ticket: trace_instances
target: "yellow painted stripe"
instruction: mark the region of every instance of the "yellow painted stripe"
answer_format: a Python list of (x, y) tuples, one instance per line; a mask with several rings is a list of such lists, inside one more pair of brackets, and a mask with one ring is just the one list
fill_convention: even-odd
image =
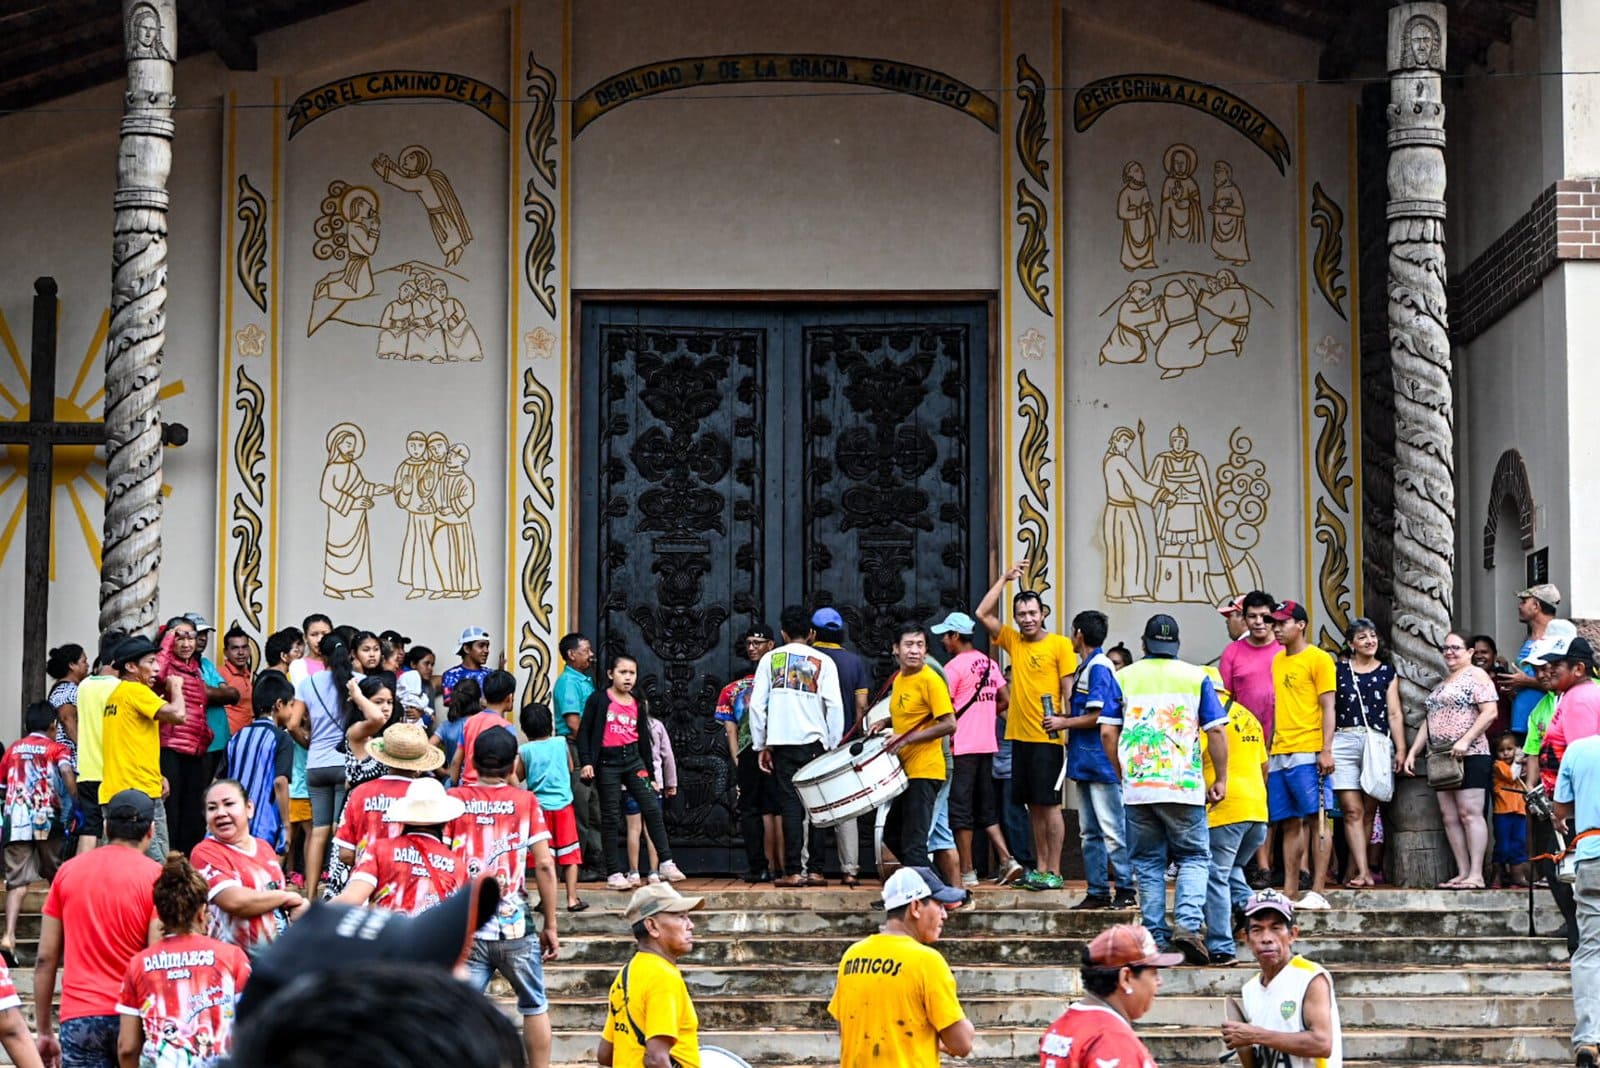
[(506, 509), (508, 522), (506, 549), (507, 580), (506, 584), (504, 646), (513, 674), (517, 668), (515, 652), (518, 640), (516, 621), (517, 602), (520, 589), (518, 561), (521, 550), (519, 535), (520, 511), (517, 489), (521, 447), (519, 419), (521, 392), (520, 384), (521, 354), (519, 315), (523, 291), (518, 266), (519, 225), (522, 190), (520, 163), (522, 147), (514, 133), (522, 129), (525, 94), (520, 90), (523, 6), (520, 0), (512, 6), (511, 62), (511, 194), (508, 204), (508, 385), (507, 432), (509, 436)]
[[(558, 150), (561, 209), (558, 224), (561, 264), (559, 315), (562, 335), (561, 376), (558, 389), (551, 391), (557, 416), (570, 432), (557, 436), (561, 444), (561, 460), (568, 477), (559, 478), (558, 512), (552, 524), (552, 557), (554, 574), (575, 575), (573, 541), (569, 538), (566, 545), (558, 548), (554, 541), (564, 532), (576, 529), (569, 513), (568, 487), (577, 479), (578, 459), (570, 431), (569, 400), (572, 383), (571, 343), (571, 154), (571, 109), (559, 106), (561, 136)], [(563, 49), (559, 85), (570, 90), (572, 75), (573, 0), (565, 0), (563, 10)], [(552, 640), (557, 628), (570, 623), (568, 601), (571, 582), (557, 580), (554, 598), (552, 621), (567, 621), (552, 627)]]
[(72, 388), (68, 396), (74, 404), (78, 404), (78, 394), (86, 383), (89, 373), (97, 364), (104, 347), (109, 328), (110, 309), (106, 308), (103, 312), (93, 336), (87, 348)]
[(1357, 616), (1364, 616), (1363, 549), (1363, 475), (1361, 385), (1361, 295), (1359, 270), (1358, 107), (1352, 100), (1347, 106), (1347, 202), (1348, 238), (1345, 243), (1350, 255), (1350, 289), (1352, 296), (1349, 315), (1351, 371), (1351, 430), (1354, 484), (1352, 502), (1352, 579), (1354, 611)]
[(1003, 377), (997, 392), (999, 400), (997, 430), (1001, 436), (1002, 497), (998, 537), (1001, 545), (999, 566), (1006, 569), (1014, 560), (1017, 542), (1013, 516), (1014, 469), (1018, 461), (1013, 443), (1011, 416), (1013, 383), (1012, 358), (1012, 239), (1011, 202), (1013, 146), (1011, 136), (1013, 125), (1011, 84), (1014, 59), (1011, 44), (1011, 0), (1003, 0), (1001, 7), (1001, 55), (1000, 86), (1002, 166), (1001, 200), (1002, 254), (999, 283), (1002, 324), (999, 341)]
[(223, 265), (223, 326), (220, 340), (223, 347), (221, 380), (219, 384), (220, 434), (218, 442), (217, 485), (215, 498), (217, 533), (216, 573), (214, 619), (224, 628), (228, 627), (227, 595), (231, 589), (228, 547), (229, 516), (228, 495), (233, 461), (232, 456), (231, 417), (234, 350), (234, 296), (235, 282), (232, 272), (226, 269), (232, 258), (235, 245), (235, 214), (232, 208), (235, 201), (237, 130), (237, 92), (231, 89), (227, 96), (227, 131), (226, 164), (222, 203), (225, 219), (225, 234), (221, 260)]
[(270, 266), (271, 290), (268, 329), (270, 335), (271, 423), (271, 440), (267, 448), (270, 465), (269, 479), (270, 495), (266, 503), (264, 519), (270, 527), (265, 539), (268, 565), (269, 594), (265, 606), (265, 628), (269, 633), (274, 630), (280, 585), (278, 581), (278, 562), (280, 551), (277, 539), (280, 493), (280, 413), (282, 409), (280, 339), (282, 326), (281, 271), (281, 254), (283, 226), (283, 202), (281, 197), (283, 128), (282, 79), (274, 78), (273, 83), (271, 178), (272, 189), (271, 260)]
[[(1067, 475), (1065, 461), (1067, 454), (1064, 381), (1066, 357), (1065, 320), (1067, 312), (1066, 247), (1064, 242), (1066, 93), (1056, 92), (1054, 136), (1056, 160), (1053, 203), (1055, 217), (1056, 349), (1054, 358), (1055, 390), (1055, 441), (1054, 445), (1055, 473), (1053, 499), (1055, 507), (1045, 509), (1053, 528), (1056, 603), (1063, 617), (1068, 612), (1065, 521), (1066, 515)], [(1065, 82), (1063, 55), (1062, 6), (1052, 2), (1052, 60), (1054, 73), (1048, 93)]]
[(97, 570), (102, 566), (102, 543), (92, 524), (74, 483), (67, 483), (66, 487), (68, 495), (77, 518), (87, 547)]
[(1308, 206), (1306, 196), (1306, 90), (1304, 84), (1296, 87), (1296, 110), (1297, 250), (1299, 274), (1299, 299), (1303, 508), (1303, 537), (1305, 572), (1304, 603), (1315, 605), (1316, 601), (1311, 594), (1315, 589), (1313, 555), (1314, 540), (1312, 494), (1311, 420), (1311, 385), (1309, 334), (1309, 282), (1307, 256)]

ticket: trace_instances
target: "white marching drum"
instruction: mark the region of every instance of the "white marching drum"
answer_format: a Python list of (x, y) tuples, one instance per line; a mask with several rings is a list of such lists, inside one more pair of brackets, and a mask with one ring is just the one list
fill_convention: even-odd
[(720, 1047), (707, 1045), (700, 1045), (699, 1050), (701, 1068), (751, 1068), (750, 1064), (740, 1056)]
[(897, 756), (885, 750), (888, 735), (874, 735), (821, 755), (803, 766), (794, 776), (794, 784), (813, 824), (820, 827), (831, 827), (869, 812), (895, 798), (907, 788), (908, 780)]

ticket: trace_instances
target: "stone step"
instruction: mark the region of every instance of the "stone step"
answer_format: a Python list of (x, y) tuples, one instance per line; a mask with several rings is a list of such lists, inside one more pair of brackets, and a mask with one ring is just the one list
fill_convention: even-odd
[[(1346, 1063), (1369, 1061), (1386, 1065), (1401, 1063), (1474, 1065), (1525, 1065), (1539, 1062), (1570, 1063), (1568, 1036), (1554, 1029), (1503, 1028), (1483, 1029), (1417, 1029), (1354, 1030), (1343, 1035)], [(839, 1036), (831, 1029), (702, 1033), (702, 1041), (728, 1049), (754, 1064), (771, 1065), (837, 1064)], [(1190, 1063), (1215, 1065), (1225, 1049), (1215, 1029), (1140, 1025), (1136, 1028), (1157, 1062), (1163, 1065)], [(985, 1062), (1036, 1063), (1040, 1028), (980, 1031), (975, 1035), (973, 1060), (945, 1062), (969, 1066)], [(598, 1035), (592, 1031), (570, 1031), (563, 1028), (555, 1032), (552, 1061), (593, 1064)]]
[[(1451, 966), (1462, 964), (1493, 964), (1518, 965), (1565, 961), (1566, 943), (1552, 938), (1387, 937), (1379, 940), (1310, 936), (1297, 940), (1296, 951), (1325, 965), (1394, 963)], [(855, 938), (829, 935), (801, 939), (767, 936), (697, 941), (685, 964), (784, 964), (837, 962)], [(951, 964), (1011, 963), (1016, 964), (1050, 964), (1077, 968), (1080, 942), (1048, 937), (944, 938), (938, 947)], [(576, 963), (622, 963), (633, 953), (633, 939), (572, 936), (561, 940), (561, 960)], [(1249, 960), (1248, 947), (1242, 947), (1241, 960)]]
[[(1570, 1031), (1574, 1019), (1571, 997), (1339, 997), (1341, 1019), (1347, 1033), (1357, 1028), (1537, 1028), (1560, 1034)], [(753, 996), (695, 997), (695, 1007), (703, 1033), (767, 1029), (826, 1029), (834, 1023), (826, 1008), (830, 997)], [(962, 1004), (974, 1026), (980, 1030), (1031, 1028), (1041, 1032), (1065, 1009), (1065, 998), (976, 995), (963, 992)], [(1225, 1014), (1220, 996), (1163, 996), (1158, 997), (1141, 1025), (1203, 1027), (1219, 1025)], [(604, 999), (574, 999), (558, 997), (551, 999), (551, 1017), (565, 1029), (600, 1031), (608, 1009)]]
[[(1347, 909), (1302, 912), (1298, 918), (1302, 936), (1347, 936), (1368, 938), (1396, 936), (1485, 937), (1527, 936), (1527, 915), (1436, 909), (1369, 912)], [(1087, 941), (1111, 923), (1138, 922), (1138, 913), (1132, 909), (1087, 911), (988, 908), (987, 898), (980, 898), (979, 908), (951, 915), (943, 928), (942, 940), (999, 935), (1053, 936)], [(777, 935), (808, 936), (816, 934), (862, 937), (877, 931), (883, 920), (883, 913), (865, 910), (773, 910), (751, 911), (703, 910), (693, 915), (697, 942), (733, 935)], [(616, 914), (586, 912), (557, 918), (562, 936), (628, 935)], [(1553, 906), (1548, 914), (1536, 913), (1536, 930), (1553, 930), (1562, 920)]]
[[(1339, 966), (1333, 973), (1338, 997), (1388, 997), (1393, 996), (1482, 998), (1488, 996), (1570, 998), (1570, 979), (1567, 969), (1554, 970), (1539, 966), (1509, 968), (1498, 964), (1430, 969), (1414, 966), (1386, 967)], [(685, 963), (682, 971), (694, 997), (791, 995), (829, 998), (837, 975), (835, 964), (803, 964), (778, 969), (762, 966), (720, 966)], [(1065, 998), (1079, 997), (1082, 988), (1076, 969), (966, 963), (952, 967), (962, 996), (994, 995)], [(617, 973), (617, 965), (581, 965), (557, 961), (545, 965), (546, 988), (553, 997), (604, 999)], [(1163, 974), (1162, 998), (1190, 995), (1219, 997), (1237, 991), (1251, 974), (1247, 968), (1171, 968)]]

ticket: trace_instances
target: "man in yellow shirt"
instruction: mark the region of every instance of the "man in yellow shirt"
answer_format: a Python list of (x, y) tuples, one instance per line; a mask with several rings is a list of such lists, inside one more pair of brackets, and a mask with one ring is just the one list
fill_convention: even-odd
[(888, 917), (880, 932), (853, 944), (842, 957), (828, 1012), (840, 1023), (842, 1068), (939, 1068), (941, 1048), (956, 1058), (971, 1054), (974, 1030), (958, 1000), (954, 976), (942, 955), (935, 949), (948, 909), (964, 901), (964, 891), (946, 886), (932, 870), (924, 867), (901, 867), (884, 884), (883, 905)]
[(611, 984), (608, 1000), (608, 1010), (597, 1054), (598, 1065), (631, 1068), (672, 1064), (681, 1068), (699, 1068), (698, 1018), (676, 961), (692, 949), (694, 925), (688, 914), (703, 907), (704, 898), (683, 896), (668, 883), (644, 885), (632, 895), (624, 915), (637, 941), (637, 951)]
[(157, 672), (158, 649), (149, 639), (134, 635), (118, 646), (113, 658), (121, 680), (107, 697), (101, 720), (102, 772), (98, 796), (103, 806), (122, 790), (138, 790), (156, 802), (152, 838), (146, 853), (159, 862), (164, 861), (169, 843), (164, 804), (167, 784), (160, 771), (160, 723), (182, 724), (186, 714), (181, 679), (174, 675), (166, 679), (166, 701), (153, 688)]
[(1268, 801), (1270, 818), (1282, 842), (1284, 867), (1283, 895), (1293, 899), (1299, 888), (1299, 877), (1310, 853), (1313, 885), (1295, 905), (1298, 909), (1328, 909), (1323, 893), (1332, 835), (1320, 833), (1321, 811), (1333, 807), (1330, 778), (1335, 767), (1332, 750), (1336, 724), (1334, 697), (1337, 681), (1336, 665), (1331, 655), (1308, 641), (1309, 617), (1305, 607), (1291, 600), (1276, 604), (1272, 613), (1274, 636), (1283, 648), (1272, 661), (1276, 719), (1269, 758)]
[(884, 825), (883, 842), (903, 867), (930, 868), (928, 841), (938, 795), (947, 775), (941, 739), (954, 733), (957, 725), (948, 688), (942, 677), (926, 664), (927, 638), (921, 624), (904, 624), (900, 628), (893, 649), (900, 667), (892, 682), (889, 723), (892, 734), (885, 748), (898, 755), (909, 781), (907, 789), (890, 803)]
[[(1012, 742), (1011, 799), (1027, 806), (1038, 870), (1027, 873), (1019, 885), (1032, 890), (1062, 889), (1060, 867), (1065, 835), (1060, 789), (1065, 758), (1063, 739), (1070, 709), (1070, 691), (1078, 660), (1069, 638), (1045, 632), (1042, 600), (1035, 591), (1021, 590), (1011, 598), (1015, 627), (1001, 625), (998, 603), (1008, 583), (1022, 579), (1028, 561), (1020, 561), (1005, 572), (983, 598), (975, 612), (997, 647), (1007, 653), (1011, 663), (1010, 699), (1005, 737)], [(1053, 715), (1046, 719), (1043, 699), (1050, 699)]]
[[(1216, 668), (1206, 667), (1228, 716), (1227, 795), (1208, 809), (1208, 822), (1211, 856), (1205, 907), (1206, 945), (1212, 966), (1232, 966), (1238, 959), (1233, 914), (1248, 902), (1252, 891), (1244, 877), (1244, 864), (1266, 840), (1268, 815), (1266, 780), (1268, 760), (1263, 729), (1254, 712), (1238, 702), (1221, 684)], [(1209, 749), (1203, 753), (1203, 771), (1208, 789), (1216, 777)]]

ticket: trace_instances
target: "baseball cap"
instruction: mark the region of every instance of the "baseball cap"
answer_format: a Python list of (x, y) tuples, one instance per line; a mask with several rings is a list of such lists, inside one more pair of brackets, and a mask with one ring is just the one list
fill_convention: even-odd
[(136, 661), (148, 656), (159, 652), (158, 647), (148, 638), (141, 635), (135, 635), (125, 639), (116, 647), (111, 661), (112, 665), (119, 668), (130, 661)]
[(777, 637), (776, 631), (768, 625), (759, 623), (751, 626), (744, 634), (743, 641), (747, 642), (757, 638), (776, 641)]
[(299, 920), (292, 924), (254, 960), (250, 980), (237, 1005), (238, 1018), (245, 1019), (274, 994), (303, 975), (343, 970), (374, 961), (401, 961), (453, 971), (467, 956), (475, 932), (496, 915), (500, 897), (499, 883), (492, 875), (477, 879), (441, 903), (411, 917), (394, 911), (325, 903), (314, 904)]
[(401, 635), (398, 631), (391, 629), (387, 629), (379, 634), (380, 641), (387, 642), (391, 644), (407, 645), (411, 644), (412, 639), (406, 636)]
[(1184, 957), (1180, 952), (1160, 953), (1150, 932), (1142, 926), (1134, 924), (1118, 924), (1103, 930), (1087, 946), (1085, 953), (1088, 965), (1104, 968), (1139, 967), (1171, 967), (1183, 963)]
[(1290, 898), (1275, 889), (1265, 889), (1256, 892), (1251, 895), (1242, 909), (1243, 914), (1247, 917), (1263, 911), (1276, 911), (1288, 922), (1293, 923), (1296, 908)]
[(1272, 608), (1271, 617), (1274, 621), (1287, 621), (1308, 622), (1308, 614), (1303, 605), (1291, 600), (1286, 600), (1278, 603)]
[(517, 738), (511, 730), (491, 726), (480, 733), (475, 741), (471, 755), (475, 765), (480, 762), (492, 768), (510, 768), (516, 760), (518, 751)]
[(154, 817), (154, 800), (141, 790), (127, 789), (117, 792), (105, 807), (104, 813), (107, 820), (125, 822), (151, 822)]
[(815, 611), (811, 618), (812, 626), (821, 629), (844, 629), (845, 621), (838, 611), (831, 607), (824, 607)]
[(407, 670), (398, 675), (396, 699), (402, 708), (428, 709), (429, 703), (423, 692), (420, 672), (413, 670)]
[(917, 901), (930, 898), (944, 904), (958, 904), (965, 901), (967, 896), (965, 891), (947, 886), (934, 871), (926, 867), (903, 867), (896, 870), (884, 884), (882, 904), (885, 911), (893, 911)]
[(490, 639), (489, 631), (477, 626), (467, 626), (461, 633), (458, 646), (464, 646), (477, 641)]
[(961, 612), (950, 612), (942, 622), (934, 625), (930, 628), (931, 632), (937, 635), (952, 633), (969, 636), (974, 633), (976, 624), (974, 619), (969, 615)]
[[(1583, 662), (1593, 666), (1595, 662), (1595, 655), (1592, 646), (1584, 637), (1564, 637), (1546, 638), (1535, 644), (1535, 651), (1531, 652), (1525, 662), (1536, 665), (1553, 663), (1558, 661), (1573, 660)], [(1543, 644), (1543, 650), (1538, 649)]]
[(684, 896), (668, 883), (643, 885), (632, 895), (624, 912), (624, 918), (630, 925), (648, 917), (663, 913), (685, 913), (695, 911), (703, 907), (705, 898)]
[(1169, 614), (1155, 614), (1148, 619), (1143, 632), (1143, 641), (1148, 653), (1159, 656), (1176, 657), (1179, 650), (1179, 629), (1177, 621)]
[(1236, 613), (1242, 612), (1244, 595), (1237, 595), (1223, 600), (1217, 606), (1218, 613), (1225, 616)]
[(202, 614), (195, 612), (185, 613), (183, 617), (193, 624), (197, 632), (215, 631), (215, 627), (209, 624)]
[(1549, 583), (1542, 583), (1520, 590), (1516, 595), (1516, 599), (1533, 598), (1551, 605), (1559, 605), (1561, 601), (1561, 592), (1556, 585)]

